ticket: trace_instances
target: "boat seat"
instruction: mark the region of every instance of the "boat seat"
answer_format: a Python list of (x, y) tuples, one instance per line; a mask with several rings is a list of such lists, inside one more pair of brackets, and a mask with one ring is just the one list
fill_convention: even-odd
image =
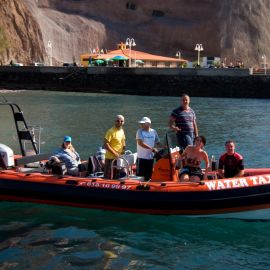
[(47, 154), (38, 154), (29, 156), (25, 156), (20, 158), (15, 159), (15, 166), (21, 166), (28, 165), (30, 168), (29, 164), (36, 164), (32, 167), (36, 167), (37, 162), (42, 162), (40, 161), (48, 160), (52, 155), (51, 153)]
[(102, 177), (103, 173), (102, 166), (100, 162), (96, 156), (90, 156), (88, 162), (88, 171), (89, 175), (93, 175), (94, 178), (96, 176), (94, 175), (99, 175), (99, 177)]
[[(136, 169), (137, 153), (133, 153), (129, 150), (127, 150), (124, 154), (117, 158), (116, 165), (114, 165), (115, 169), (116, 169), (123, 172), (124, 174), (129, 173), (127, 174), (132, 175), (136, 174)], [(126, 177), (125, 175), (124, 177)], [(120, 178), (122, 178), (121, 176)]]
[(144, 180), (146, 179), (142, 176), (130, 175), (128, 176), (126, 176), (119, 179), (122, 180), (129, 180), (127, 179), (131, 180), (134, 180), (142, 182), (146, 181)]
[(19, 167), (18, 171), (17, 169), (18, 172), (27, 173), (43, 173), (44, 171), (44, 169), (40, 167), (38, 168), (23, 167)]

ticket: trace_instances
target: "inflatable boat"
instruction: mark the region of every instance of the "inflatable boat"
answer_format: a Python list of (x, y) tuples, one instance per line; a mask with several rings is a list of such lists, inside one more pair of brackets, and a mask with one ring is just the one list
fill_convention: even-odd
[[(12, 149), (0, 143), (0, 200), (5, 201), (27, 202), (99, 209), (149, 214), (199, 216), (257, 219), (270, 219), (270, 168), (250, 169), (245, 169), (245, 174), (242, 178), (219, 179), (216, 171), (209, 172), (208, 179), (198, 182), (179, 182), (179, 170), (177, 165), (180, 155), (177, 147), (173, 147), (171, 139), (167, 137), (167, 151), (155, 164), (151, 180), (147, 182), (132, 173), (131, 164), (124, 158), (122, 163), (116, 162), (112, 165), (116, 169), (126, 169), (126, 176), (116, 179), (106, 179), (95, 172), (85, 177), (74, 177), (53, 172), (45, 166), (50, 154), (40, 154), (30, 129), (27, 125), (22, 112), (17, 104), (2, 101), (1, 105), (6, 105), (11, 107), (13, 114), (21, 151), (21, 155), (14, 155)], [(32, 155), (24, 148), (25, 142), (32, 147)]]

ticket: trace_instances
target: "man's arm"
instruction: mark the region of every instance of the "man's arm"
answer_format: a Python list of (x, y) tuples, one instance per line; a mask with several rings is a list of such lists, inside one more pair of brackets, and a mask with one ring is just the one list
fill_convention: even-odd
[(157, 133), (155, 129), (155, 147), (159, 148), (163, 148), (163, 146)]
[(242, 170), (241, 170), (233, 177), (240, 177), (244, 176), (244, 169)]
[(204, 151), (203, 159), (205, 163), (205, 173), (203, 179), (206, 180), (208, 179), (208, 173), (210, 170), (209, 164), (209, 160), (207, 152)]
[(219, 178), (223, 179), (224, 177), (224, 173), (223, 169), (218, 169), (218, 172)]
[(239, 162), (238, 168), (239, 166), (238, 170), (239, 169), (238, 173), (234, 176), (236, 177), (240, 177), (244, 176), (244, 162), (242, 158)]
[(123, 148), (122, 153), (123, 155), (125, 153), (126, 147), (126, 138), (125, 135), (122, 141)]
[(194, 133), (195, 137), (199, 136), (198, 135), (198, 129), (197, 124), (195, 118), (193, 121)]
[(144, 143), (143, 140), (139, 139), (137, 139), (137, 141), (138, 145), (139, 145), (144, 148), (151, 150), (153, 152), (157, 152), (157, 149), (148, 145), (149, 144)]
[(169, 123), (168, 124), (170, 129), (176, 131), (176, 132), (181, 130), (180, 129), (180, 128), (175, 125), (175, 119), (172, 115), (169, 119)]

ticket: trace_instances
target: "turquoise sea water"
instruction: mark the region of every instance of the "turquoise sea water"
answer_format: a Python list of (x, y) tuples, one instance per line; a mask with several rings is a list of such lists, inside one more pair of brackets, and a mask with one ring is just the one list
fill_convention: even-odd
[[(19, 203), (0, 202), (0, 269), (208, 269), (270, 269), (270, 222), (203, 218), (191, 218), (176, 216), (153, 216), (86, 209)], [(21, 91), (17, 92), (1, 92), (7, 99), (20, 105), (29, 124), (42, 126), (42, 152), (48, 152), (60, 145), (64, 135), (72, 135), (74, 144), (79, 153), (85, 158), (94, 153), (102, 141), (105, 131), (113, 124), (114, 116), (120, 113), (126, 116), (125, 128), (128, 148), (135, 151), (135, 134), (138, 127), (137, 122), (142, 116), (149, 116), (161, 137), (165, 134), (170, 111), (179, 104), (179, 98), (171, 97), (149, 97), (76, 93), (63, 93), (36, 91)], [(207, 139), (206, 151), (218, 157), (223, 151), (225, 139), (234, 139), (237, 143), (237, 150), (244, 156), (246, 167), (269, 167), (270, 131), (269, 121), (270, 109), (270, 100), (241, 99), (192, 98), (191, 106), (196, 112), (200, 134), (205, 135)], [(18, 151), (14, 126), (8, 109), (0, 107), (0, 141)]]

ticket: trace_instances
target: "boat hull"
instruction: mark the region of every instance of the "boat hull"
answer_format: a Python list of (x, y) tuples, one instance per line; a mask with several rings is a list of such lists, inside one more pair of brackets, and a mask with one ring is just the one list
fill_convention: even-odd
[[(10, 201), (39, 203), (109, 210), (150, 214), (173, 215), (204, 216), (236, 218), (238, 216), (244, 217), (244, 213), (250, 217), (253, 215), (255, 219), (270, 219), (269, 211), (270, 207), (270, 183), (270, 175), (265, 175), (253, 176), (239, 179), (215, 180), (196, 183), (152, 182), (147, 183), (143, 182), (139, 182), (131, 179), (119, 180), (91, 179), (68, 177), (62, 177), (37, 173), (21, 173), (10, 171), (2, 171), (0, 175), (0, 200)], [(254, 213), (260, 213), (255, 216)]]

